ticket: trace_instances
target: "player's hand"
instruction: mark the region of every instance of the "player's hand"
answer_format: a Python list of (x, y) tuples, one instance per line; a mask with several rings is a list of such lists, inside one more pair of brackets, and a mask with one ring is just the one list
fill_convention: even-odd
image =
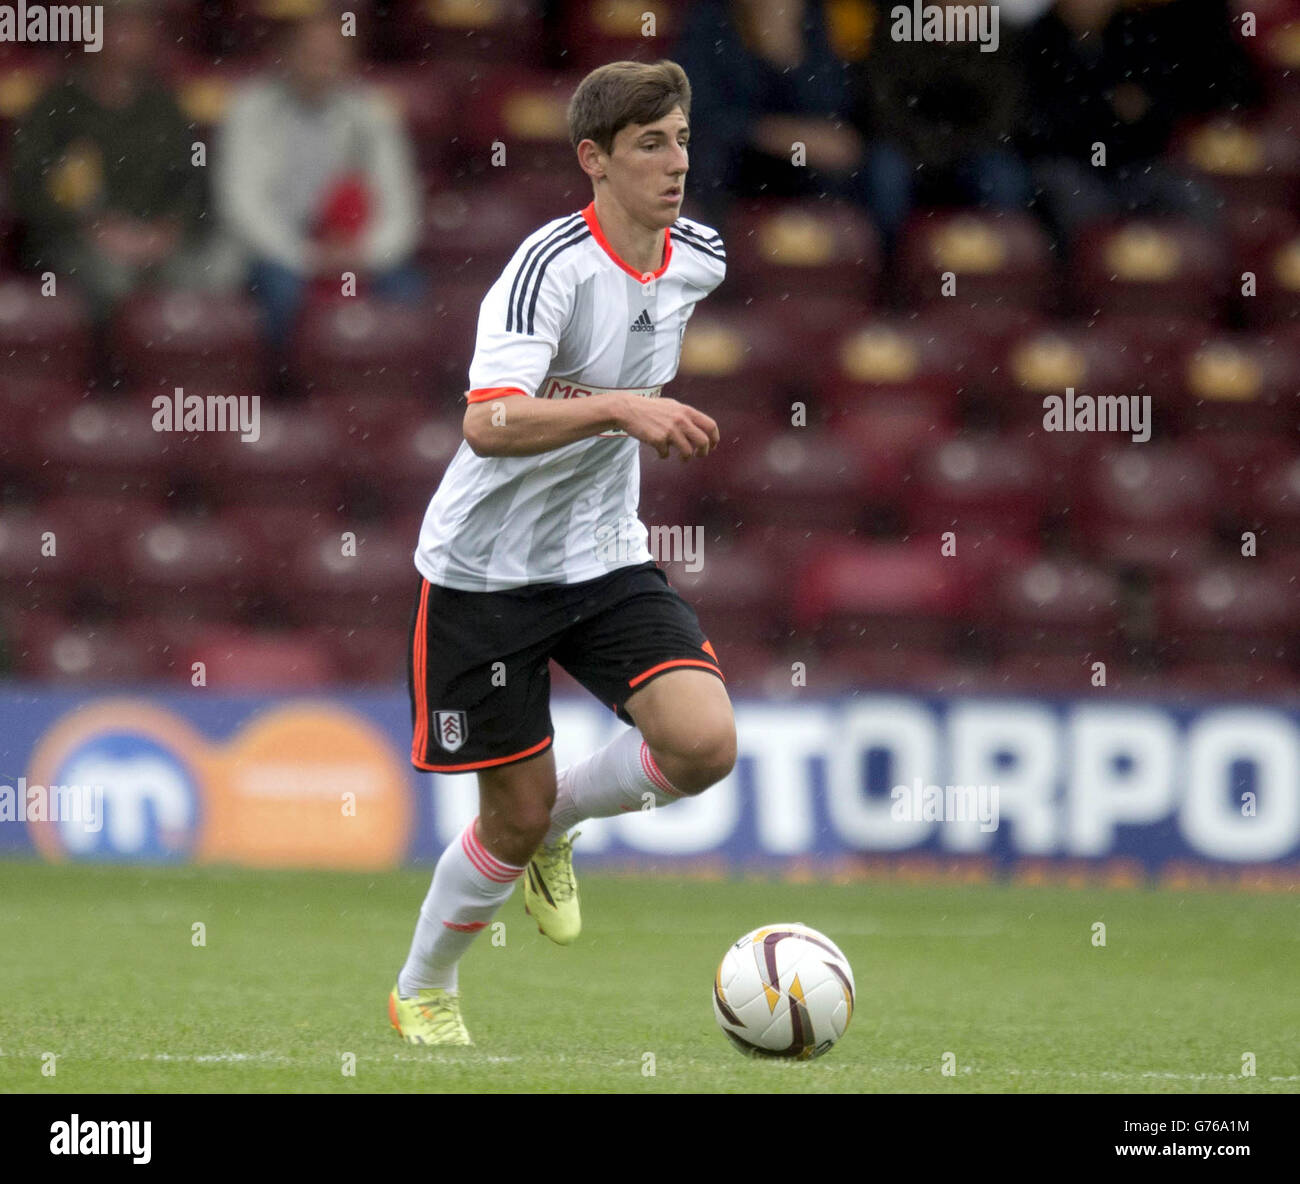
[(716, 422), (695, 408), (670, 398), (650, 398), (631, 396), (623, 413), (621, 425), (627, 434), (655, 448), (661, 459), (667, 459), (675, 447), (683, 461), (708, 455), (720, 443), (720, 434)]

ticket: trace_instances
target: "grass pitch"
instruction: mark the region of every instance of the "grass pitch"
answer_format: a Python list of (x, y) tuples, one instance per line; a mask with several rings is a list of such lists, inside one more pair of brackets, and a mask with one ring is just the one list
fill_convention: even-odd
[[(429, 879), (425, 870), (373, 875), (0, 863), (0, 1092), (876, 1092), (1297, 1092), (1300, 1088), (1300, 1007), (1295, 988), (1300, 961), (1300, 901), (1292, 896), (873, 883), (807, 885), (755, 879), (712, 883), (665, 877), (629, 879), (580, 872), (585, 931), (576, 946), (559, 949), (536, 933), (517, 892), (502, 910), (505, 944), (494, 946), (486, 930), (461, 966), (461, 988), (473, 1049), (425, 1050), (401, 1044), (389, 1027), (385, 1005)], [(713, 972), (728, 943), (758, 924), (795, 920), (821, 928), (841, 946), (855, 969), (858, 1005), (845, 1039), (824, 1058), (803, 1064), (753, 1062), (738, 1055), (715, 1028), (709, 999)], [(57, 1053), (55, 1076), (41, 1075), (45, 1053)], [(1106, 923), (1106, 946), (1091, 944), (1096, 921)], [(1255, 1054), (1256, 1076), (1241, 1076), (1245, 1053)], [(955, 1074), (941, 1071), (945, 1052), (955, 1056)], [(194, 945), (194, 924), (202, 923), (206, 945)], [(355, 1056), (355, 1076), (344, 1073), (345, 1053)]]

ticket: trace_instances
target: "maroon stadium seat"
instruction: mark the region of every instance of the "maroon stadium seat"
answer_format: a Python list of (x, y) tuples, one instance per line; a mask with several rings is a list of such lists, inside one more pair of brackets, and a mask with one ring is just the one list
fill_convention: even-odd
[(468, 60), (489, 62), (512, 61), (528, 64), (536, 61), (543, 33), (539, 6), (526, 0), (495, 0), (491, 3), (441, 3), (428, 0), (404, 0), (390, 18), (400, 22), (400, 42), (408, 55), (419, 59), (448, 58), (450, 62), (438, 61), (430, 66), (443, 72), (451, 65), (459, 66)]
[(245, 441), (239, 432), (218, 432), (192, 437), (186, 447), (192, 472), (199, 477), (212, 500), (223, 503), (299, 504), (331, 509), (338, 504), (342, 483), (336, 459), (344, 447), (330, 416), (272, 405), (270, 400), (262, 400), (258, 439)]
[(241, 628), (207, 626), (194, 631), (192, 639), (178, 643), (173, 675), (191, 681), (193, 662), (203, 662), (206, 687), (219, 690), (294, 690), (326, 688), (336, 681), (338, 670), (332, 651), (310, 632), (297, 630), (280, 633), (264, 633)]
[(988, 534), (1036, 539), (1048, 506), (1047, 472), (1035, 454), (1020, 443), (994, 436), (959, 436), (941, 443), (918, 457), (913, 478), (907, 485), (908, 521), (913, 531), (933, 540), (937, 551), (939, 533), (956, 531), (958, 551), (961, 555), (963, 534)]
[(80, 519), (52, 503), (22, 508), (6, 505), (0, 513), (0, 582), (6, 590), (6, 602), (25, 611), (42, 606), (62, 609), (71, 603), (81, 582), (92, 582), (110, 570), (115, 558), (115, 540), (104, 536), (100, 527), (92, 520)]
[(742, 308), (704, 306), (694, 313), (686, 329), (677, 376), (664, 393), (689, 404), (734, 428), (743, 424), (750, 415), (762, 420), (782, 418), (789, 423), (790, 409), (785, 397), (798, 397), (795, 369), (802, 354), (771, 308), (754, 313)]
[[(409, 635), (407, 628), (387, 627), (356, 627), (339, 625), (317, 627), (309, 632), (323, 650), (327, 652), (342, 681), (364, 685), (404, 686), (407, 677), (406, 670)], [(414, 604), (417, 574), (412, 566), (411, 571), (412, 586), (411, 603)]]
[(1195, 449), (1150, 443), (1108, 449), (1100, 454), (1085, 474), (1085, 483), (1072, 509), (1083, 536), (1095, 555), (1142, 568), (1178, 570), (1202, 563), (1211, 545), (1210, 532), (1217, 503), (1211, 466)]
[(864, 492), (874, 501), (894, 504), (900, 499), (910, 478), (915, 459), (924, 450), (936, 448), (953, 434), (952, 419), (948, 414), (904, 394), (888, 393), (871, 396), (860, 409), (848, 412), (833, 421), (833, 430), (863, 457), (865, 473)]
[(1119, 650), (1119, 631), (1124, 613), (1120, 583), (1109, 571), (1073, 558), (1043, 557), (1006, 568), (997, 580), (993, 593), (985, 602), (985, 623), (994, 637), (997, 648), (1005, 653), (1062, 654), (1070, 656), (1083, 670), (1084, 655), (1092, 655), (1089, 661), (1114, 655)]
[[(562, 6), (561, 37), (569, 58), (582, 70), (592, 69), (607, 62), (623, 60), (654, 61), (664, 57), (663, 47), (673, 44), (681, 28), (688, 7), (683, 3), (658, 3), (651, 10), (642, 5), (605, 0), (578, 0)], [(650, 34), (646, 32), (645, 17), (648, 12), (654, 17), (654, 24)]]
[(293, 342), (293, 368), (298, 383), (311, 394), (344, 394), (357, 399), (372, 395), (401, 395), (429, 389), (437, 356), (432, 330), (437, 314), (431, 303), (411, 304), (358, 297), (313, 304), (306, 307)]
[(57, 295), (43, 296), (41, 279), (9, 276), (0, 279), (0, 356), (3, 360), (6, 379), (34, 376), (46, 381), (79, 382), (88, 376), (90, 365), (90, 329), (82, 299), (66, 276), (57, 277)]
[[(971, 211), (925, 210), (913, 216), (907, 224), (899, 250), (900, 274), (910, 301), (921, 306), (937, 303), (1022, 306), (1033, 310), (1055, 306), (1054, 271), (1049, 241), (1040, 224), (1030, 215)], [(955, 291), (945, 293), (944, 277), (948, 272), (955, 278)]]
[(246, 296), (177, 291), (139, 292), (125, 300), (114, 318), (113, 350), (117, 366), (126, 373), (127, 382), (149, 394), (170, 393), (179, 385), (188, 392), (203, 395), (241, 393), (259, 389), (267, 377), (256, 308)]
[(1202, 698), (1216, 700), (1229, 696), (1242, 698), (1267, 697), (1274, 705), (1279, 699), (1295, 701), (1300, 698), (1300, 678), (1286, 662), (1253, 654), (1239, 661), (1174, 663), (1164, 675), (1171, 685), (1183, 691), (1190, 691)]
[(1157, 606), (1162, 650), (1166, 658), (1180, 662), (1271, 662), (1294, 658), (1298, 615), (1296, 588), (1283, 574), (1264, 565), (1260, 560), (1243, 558), (1170, 577), (1161, 587)]
[(1189, 341), (1183, 362), (1178, 420), (1183, 427), (1211, 433), (1272, 431), (1292, 438), (1300, 424), (1300, 362), (1293, 347), (1262, 335), (1218, 334)]
[(160, 652), (147, 644), (139, 628), (110, 622), (92, 623), (46, 614), (27, 614), (22, 617), (12, 654), (16, 672), (23, 677), (59, 684), (112, 684), (134, 688), (142, 683), (157, 680), (163, 673)]
[[(1273, 503), (1270, 494), (1264, 492), (1263, 479), (1280, 472), (1296, 454), (1289, 441), (1278, 433), (1201, 431), (1195, 434), (1191, 442), (1214, 468), (1214, 487), (1217, 501), (1227, 515), (1239, 518), (1242, 530), (1262, 524), (1266, 506), (1272, 505), (1284, 519), (1288, 512), (1283, 505)], [(1273, 530), (1281, 525), (1270, 512), (1269, 525)]]
[[(743, 444), (710, 456), (709, 484), (702, 500), (734, 524), (752, 528), (770, 524), (788, 527), (817, 527), (835, 530), (851, 528), (860, 522), (871, 481), (863, 455), (841, 436), (828, 429), (788, 427), (757, 438), (749, 435)], [(723, 469), (714, 482), (714, 468)]]
[(1244, 120), (1239, 116), (1219, 115), (1186, 131), (1175, 146), (1177, 157), (1182, 166), (1219, 193), (1233, 206), (1251, 208), (1289, 206), (1295, 197), (1300, 180), (1300, 143), (1292, 131), (1274, 121)]
[(1250, 270), (1255, 274), (1256, 294), (1252, 297), (1241, 297), (1240, 305), (1249, 321), (1260, 326), (1300, 324), (1300, 232), (1293, 227), (1290, 233), (1266, 240), (1248, 256), (1241, 271)]
[(219, 620), (234, 619), (244, 614), (263, 580), (258, 548), (232, 531), (221, 519), (167, 514), (146, 525), (127, 540), (121, 561), (125, 578), (123, 589), (133, 611), (155, 613), (175, 618)]
[(474, 310), (524, 239), (552, 217), (561, 216), (561, 212), (539, 219), (520, 187), (508, 184), (444, 188), (427, 198), (421, 256), (440, 287), (448, 282), (472, 285), (480, 291)]
[(1073, 249), (1074, 268), (1071, 286), (1078, 311), (1083, 314), (1154, 314), (1193, 315), (1213, 319), (1219, 315), (1232, 289), (1229, 256), (1222, 237), (1196, 223), (1178, 218), (1140, 220), (1135, 218), (1118, 224), (1095, 226), (1082, 231)]
[(937, 545), (873, 543), (827, 550), (796, 576), (793, 614), (796, 633), (810, 640), (813, 634), (823, 650), (833, 650), (841, 644), (866, 645), (891, 644), (936, 652), (951, 652), (962, 630), (961, 622), (973, 591), (959, 559), (941, 557)]
[(153, 411), (148, 401), (100, 397), (58, 411), (40, 424), (32, 440), (33, 451), (25, 466), (33, 481), (50, 495), (69, 494), (96, 496), (164, 496), (170, 488), (172, 477), (184, 464), (180, 435), (153, 430)]
[(928, 318), (912, 317), (878, 317), (843, 334), (826, 353), (817, 379), (819, 399), (838, 413), (870, 408), (882, 397), (911, 404), (937, 420), (950, 418), (956, 408), (958, 392), (969, 379), (971, 352), (960, 328), (955, 323), (936, 323)]
[(292, 545), (285, 591), (295, 619), (302, 623), (353, 627), (378, 626), (395, 629), (408, 625), (416, 581), (412, 563), (413, 539), (377, 523), (350, 527), (355, 537), (355, 554), (345, 554), (345, 543), (337, 533), (311, 533)]
[[(456, 76), (455, 81), (459, 133), (469, 162), (489, 176), (499, 171), (507, 174), (516, 184), (523, 184), (534, 171), (576, 170), (575, 152), (568, 138), (567, 105), (583, 74), (571, 71), (559, 72), (522, 68), (517, 65), (495, 65)], [(498, 144), (505, 150), (504, 170), (492, 166), (492, 158)]]
[(863, 303), (874, 298), (880, 267), (880, 252), (876, 232), (870, 218), (855, 206), (839, 202), (806, 203), (771, 198), (738, 202), (721, 230), (727, 251), (729, 296), (787, 294), (791, 297), (837, 295)]
[[(1256, 478), (1247, 514), (1248, 525), (1255, 525), (1257, 521), (1262, 534), (1256, 545), (1271, 555), (1279, 545), (1286, 547), (1300, 547), (1300, 453), (1293, 452), (1266, 465)], [(1300, 600), (1300, 589), (1296, 594)]]
[(771, 645), (781, 640), (789, 616), (785, 598), (789, 585), (767, 549), (753, 543), (716, 541), (706, 533), (698, 571), (690, 572), (684, 562), (667, 563), (660, 556), (660, 563), (672, 584), (695, 608), (707, 635), (716, 648), (737, 645)]

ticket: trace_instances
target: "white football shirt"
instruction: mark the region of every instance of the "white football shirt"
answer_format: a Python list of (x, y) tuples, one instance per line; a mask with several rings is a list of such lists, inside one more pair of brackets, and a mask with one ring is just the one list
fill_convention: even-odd
[[(653, 392), (676, 376), (685, 328), (694, 308), (725, 276), (725, 250), (716, 230), (682, 217), (664, 232), (664, 262), (655, 273), (638, 273), (615, 255), (600, 229), (593, 203), (580, 212), (550, 222), (526, 238), (480, 305), (475, 354), (469, 371), (469, 402), (521, 396), (560, 398), (609, 389)], [(637, 516), (640, 488), (639, 441), (619, 433), (591, 437), (533, 457), (478, 457), (463, 440), (426, 510), (414, 559), (418, 571), (432, 583), (467, 591), (490, 591), (542, 583), (577, 583), (650, 559), (646, 529)]]

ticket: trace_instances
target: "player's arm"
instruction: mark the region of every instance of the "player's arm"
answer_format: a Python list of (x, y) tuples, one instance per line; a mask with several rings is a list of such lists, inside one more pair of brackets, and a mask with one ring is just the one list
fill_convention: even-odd
[(463, 431), (470, 448), (479, 456), (531, 456), (556, 449), (586, 438), (617, 429), (656, 448), (661, 458), (667, 458), (675, 448), (683, 460), (706, 455), (720, 443), (717, 425), (711, 418), (696, 409), (675, 400), (618, 393), (598, 394), (579, 399), (555, 400), (528, 398), (524, 392), (503, 390), (494, 395), (476, 390), (464, 416)]

